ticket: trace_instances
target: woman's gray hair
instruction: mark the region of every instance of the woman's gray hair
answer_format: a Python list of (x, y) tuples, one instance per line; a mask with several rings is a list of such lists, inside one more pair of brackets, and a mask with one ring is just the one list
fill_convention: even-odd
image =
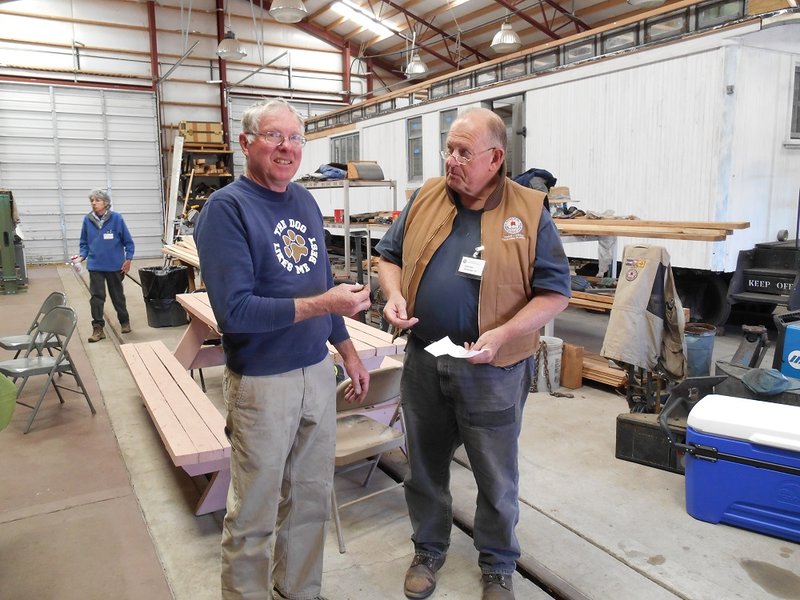
[(256, 103), (246, 109), (242, 117), (242, 130), (247, 136), (249, 142), (251, 143), (255, 140), (252, 134), (259, 133), (258, 129), (261, 119), (267, 114), (283, 112), (289, 110), (297, 119), (302, 134), (305, 130), (305, 126), (304, 119), (294, 107), (281, 97), (268, 100)]
[(100, 190), (94, 190), (89, 193), (89, 199), (98, 199), (104, 202), (105, 206), (107, 207), (111, 205), (111, 199), (109, 195), (106, 191)]

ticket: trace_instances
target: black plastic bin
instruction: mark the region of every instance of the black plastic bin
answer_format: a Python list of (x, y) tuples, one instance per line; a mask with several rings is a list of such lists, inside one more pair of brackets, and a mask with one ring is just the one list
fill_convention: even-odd
[(187, 324), (188, 320), (186, 312), (176, 299), (177, 294), (186, 292), (188, 288), (188, 269), (184, 266), (170, 266), (166, 267), (147, 267), (138, 269), (146, 310), (148, 325), (153, 328), (178, 326)]

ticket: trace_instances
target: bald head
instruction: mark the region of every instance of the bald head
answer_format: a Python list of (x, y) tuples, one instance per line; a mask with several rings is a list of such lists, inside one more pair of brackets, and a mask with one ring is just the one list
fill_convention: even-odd
[(473, 127), (484, 131), (486, 136), (486, 141), (491, 145), (506, 150), (507, 140), (506, 126), (502, 119), (495, 113), (489, 109), (476, 107), (468, 109), (459, 114), (452, 124), (453, 127), (460, 121), (464, 121)]

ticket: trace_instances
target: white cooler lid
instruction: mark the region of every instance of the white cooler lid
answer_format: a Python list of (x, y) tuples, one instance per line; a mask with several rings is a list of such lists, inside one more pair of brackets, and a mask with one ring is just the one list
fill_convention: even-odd
[(711, 394), (701, 399), (690, 411), (687, 421), (688, 426), (699, 432), (747, 441), (758, 444), (800, 452), (800, 406), (787, 405), (716, 394)]

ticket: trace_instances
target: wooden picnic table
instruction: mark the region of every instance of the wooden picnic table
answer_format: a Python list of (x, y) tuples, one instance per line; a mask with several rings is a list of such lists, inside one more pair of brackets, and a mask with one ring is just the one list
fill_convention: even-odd
[[(219, 340), (221, 335), (206, 292), (187, 294), (177, 294), (176, 299), (192, 318), (174, 352), (176, 359), (187, 369), (196, 369), (224, 365), (224, 355), (221, 345), (203, 345), (208, 340)], [(345, 316), (345, 324), (357, 353), (368, 369), (377, 368), (385, 357), (404, 353), (405, 340), (400, 338), (393, 340), (391, 334)], [(332, 345), (328, 344), (329, 350), (332, 354), (335, 362), (342, 364), (342, 358)]]

